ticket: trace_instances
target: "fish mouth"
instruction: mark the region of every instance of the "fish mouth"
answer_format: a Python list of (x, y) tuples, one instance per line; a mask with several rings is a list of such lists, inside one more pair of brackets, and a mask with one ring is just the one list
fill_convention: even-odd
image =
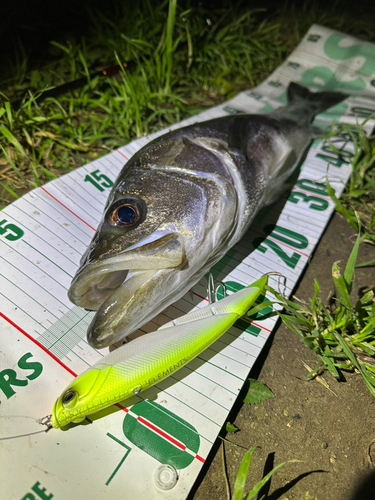
[(166, 291), (164, 284), (167, 274), (176, 273), (174, 269), (152, 270), (136, 270), (129, 273), (126, 280), (106, 299), (97, 311), (87, 331), (87, 340), (90, 345), (97, 349), (103, 348), (120, 341), (128, 335), (135, 331), (159, 312), (158, 307), (165, 298), (166, 292), (170, 295), (170, 290)]
[(137, 245), (104, 260), (89, 263), (80, 268), (74, 278), (68, 293), (69, 299), (76, 305), (88, 310), (97, 311), (88, 331), (88, 342), (95, 348), (105, 347), (132, 332), (124, 329), (121, 325), (124, 321), (124, 315), (128, 313), (129, 306), (137, 302), (139, 307), (147, 308), (146, 297), (150, 300), (150, 287), (154, 287), (156, 275), (181, 267), (186, 260), (184, 244), (181, 236), (176, 233), (168, 233), (153, 241), (142, 244), (142, 240)]
[(79, 307), (93, 311), (98, 310), (101, 306), (124, 282), (129, 280), (132, 274), (144, 271), (172, 268), (179, 266), (185, 259), (184, 243), (180, 235), (176, 233), (168, 233), (153, 241), (142, 244), (142, 241), (126, 250), (102, 261), (92, 262), (81, 267), (73, 278), (68, 294), (69, 300)]

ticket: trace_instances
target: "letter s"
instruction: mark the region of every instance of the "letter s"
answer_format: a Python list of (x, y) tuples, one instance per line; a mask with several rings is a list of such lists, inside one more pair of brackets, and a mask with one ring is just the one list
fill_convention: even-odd
[(19, 359), (18, 363), (18, 367), (24, 370), (33, 370), (33, 373), (25, 376), (30, 380), (33, 380), (37, 378), (42, 372), (43, 371), (43, 367), (41, 363), (37, 362), (30, 362), (26, 361), (31, 357), (34, 356), (29, 352), (24, 355)]

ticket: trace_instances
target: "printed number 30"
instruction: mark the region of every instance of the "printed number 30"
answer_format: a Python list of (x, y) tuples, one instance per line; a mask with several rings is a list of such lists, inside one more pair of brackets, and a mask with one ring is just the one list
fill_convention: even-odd
[(0, 235), (4, 236), (7, 240), (14, 241), (18, 240), (19, 239), (24, 235), (24, 231), (22, 229), (15, 225), (11, 223), (7, 224), (3, 227), (3, 225), (7, 222), (5, 219), (0, 222)]
[(309, 196), (304, 193), (295, 191), (291, 192), (287, 200), (294, 203), (298, 203), (299, 200), (302, 200), (303, 202), (310, 203), (309, 208), (314, 210), (323, 211), (327, 209), (329, 205), (328, 201), (318, 197), (314, 196)]
[(113, 182), (105, 175), (100, 173), (99, 169), (90, 174), (86, 175), (84, 180), (85, 182), (89, 182), (96, 187), (99, 191), (103, 192), (104, 188), (108, 188), (113, 186)]

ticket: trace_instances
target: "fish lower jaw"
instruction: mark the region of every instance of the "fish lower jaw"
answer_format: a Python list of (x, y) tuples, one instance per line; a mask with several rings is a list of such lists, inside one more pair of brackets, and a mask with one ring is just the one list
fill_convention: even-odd
[(129, 271), (127, 270), (120, 270), (116, 271), (110, 271), (106, 273), (102, 273), (93, 276), (85, 280), (75, 279), (72, 284), (68, 292), (68, 296), (71, 302), (77, 306), (85, 309), (94, 311), (98, 310), (113, 292), (121, 286), (128, 277)]
[(101, 305), (98, 309), (87, 331), (87, 341), (93, 348), (98, 349), (106, 347), (123, 339), (149, 320), (148, 313), (158, 305), (158, 294), (154, 292), (156, 286), (161, 281), (160, 270), (146, 270), (144, 271), (129, 271), (127, 278), (117, 289), (113, 291)]

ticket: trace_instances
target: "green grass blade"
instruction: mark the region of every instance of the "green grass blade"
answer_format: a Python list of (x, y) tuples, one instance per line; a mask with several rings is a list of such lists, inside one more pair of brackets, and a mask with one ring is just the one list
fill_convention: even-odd
[(169, 0), (169, 7), (167, 23), (166, 32), (166, 37), (165, 41), (166, 45), (165, 55), (166, 59), (166, 72), (165, 91), (168, 92), (170, 91), (170, 86), (172, 70), (173, 62), (173, 32), (175, 23), (176, 13), (177, 0)]
[(16, 199), (20, 198), (19, 197), (9, 186), (1, 182), (0, 183), (0, 184), (3, 188), (5, 190), (10, 194)]
[(341, 379), (340, 378), (340, 375), (331, 359), (327, 356), (321, 356), (322, 359), (330, 374), (337, 380)]
[(348, 345), (343, 337), (335, 330), (333, 333), (346, 355), (353, 365), (361, 374), (371, 394), (375, 397), (375, 388), (368, 374), (363, 370), (354, 354)]
[(349, 294), (350, 291), (346, 282), (341, 275), (340, 271), (340, 267), (338, 266), (338, 262), (335, 262), (332, 267), (332, 275), (335, 285), (340, 297), (340, 302), (349, 310), (352, 306)]
[(24, 182), (25, 180), (24, 176), (22, 174), (13, 161), (7, 153), (5, 149), (1, 146), (0, 146), (3, 153), (6, 159), (11, 166), (12, 168), (17, 174), (21, 180), (22, 181)]
[(356, 268), (365, 267), (371, 267), (375, 265), (375, 259), (370, 261), (369, 261), (358, 264), (356, 264)]
[(259, 481), (245, 497), (245, 500), (250, 500), (256, 496), (263, 487), (271, 478), (274, 473), (279, 469), (288, 463), (300, 462), (299, 461), (294, 459), (281, 463), (276, 466), (260, 481)]
[(0, 131), (3, 135), (17, 150), (21, 155), (27, 158), (27, 156), (22, 146), (19, 142), (4, 124), (0, 124)]
[(354, 271), (356, 263), (360, 241), (360, 235), (361, 225), (359, 217), (356, 211), (355, 215), (357, 219), (358, 227), (358, 235), (354, 246), (352, 250), (346, 265), (344, 273), (344, 279), (348, 288), (349, 294), (352, 287), (352, 280), (354, 275)]
[(330, 186), (328, 179), (327, 178), (326, 184), (328, 193), (331, 198), (335, 203), (335, 207), (337, 212), (341, 213), (345, 217), (347, 221), (350, 226), (357, 230), (358, 229), (357, 224), (355, 220), (352, 216), (350, 212), (344, 207), (340, 200), (336, 197), (334, 189)]
[(9, 101), (6, 101), (5, 103), (5, 107), (7, 115), (9, 126), (11, 130), (13, 127), (13, 119), (11, 106)]
[(275, 304), (275, 302), (272, 302), (268, 300), (265, 300), (265, 301), (259, 304), (247, 311), (246, 316), (249, 317), (254, 316), (259, 312)]
[(242, 500), (244, 492), (245, 485), (246, 479), (251, 461), (252, 456), (253, 452), (259, 447), (252, 447), (247, 451), (242, 460), (239, 469), (235, 482), (233, 495), (231, 500)]

